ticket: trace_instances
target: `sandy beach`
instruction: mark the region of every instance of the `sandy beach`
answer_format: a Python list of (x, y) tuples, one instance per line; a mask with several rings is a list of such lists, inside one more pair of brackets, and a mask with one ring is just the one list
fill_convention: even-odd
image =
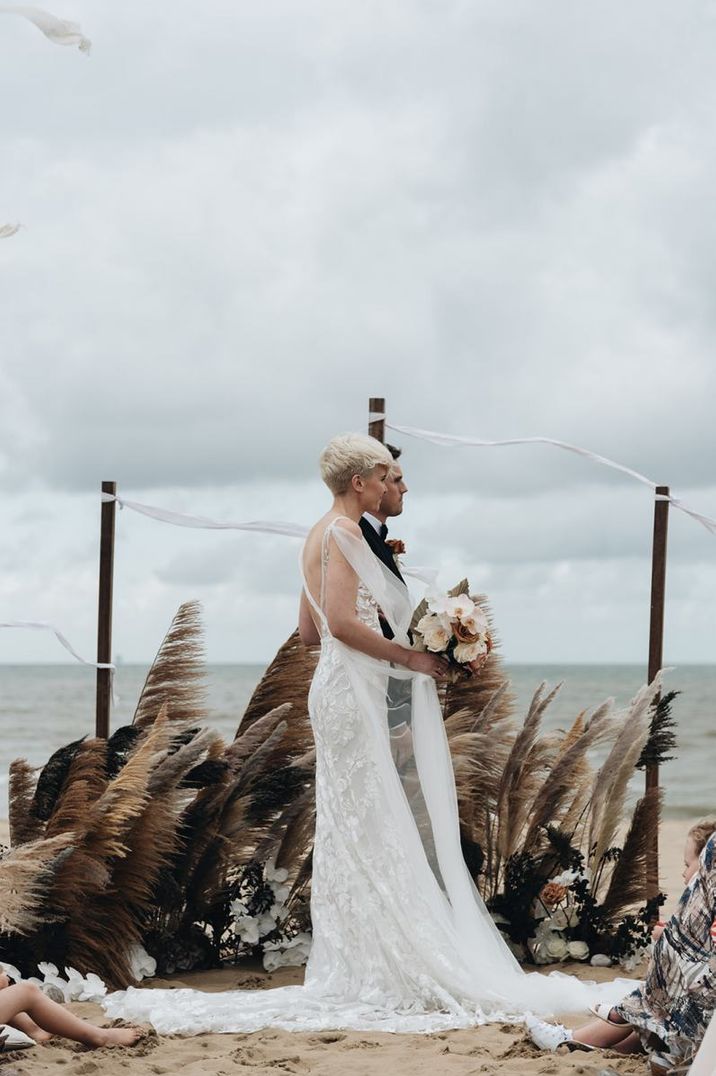
[[(598, 1053), (548, 1054), (538, 1052), (526, 1039), (521, 1027), (491, 1025), (426, 1036), (337, 1032), (296, 1034), (269, 1029), (253, 1034), (206, 1035), (186, 1039), (157, 1036), (152, 1032), (133, 1050), (104, 1050), (91, 1052), (64, 1041), (38, 1047), (24, 1054), (5, 1055), (4, 1075), (64, 1073), (68, 1076), (90, 1076), (95, 1073), (118, 1076), (125, 1070), (145, 1076), (161, 1076), (181, 1071), (186, 1076), (279, 1073), (349, 1074), (389, 1074), (397, 1076), (431, 1076), (435, 1073), (465, 1076), (475, 1073), (495, 1073), (504, 1076), (531, 1073), (637, 1073), (646, 1071), (645, 1058)], [(271, 976), (255, 966), (186, 975), (180, 979), (154, 981), (154, 986), (189, 987), (210, 991), (240, 988), (263, 988), (301, 982), (301, 969), (283, 969)], [(673, 908), (681, 892), (682, 848), (690, 820), (668, 820), (662, 824), (660, 871), (663, 890), (668, 894), (667, 913)], [(559, 968), (585, 978), (611, 978), (612, 970), (562, 964)], [(81, 1016), (103, 1023), (101, 1007), (85, 1003), (72, 1007)], [(565, 1015), (564, 1022), (574, 1027), (584, 1021), (580, 1014)]]

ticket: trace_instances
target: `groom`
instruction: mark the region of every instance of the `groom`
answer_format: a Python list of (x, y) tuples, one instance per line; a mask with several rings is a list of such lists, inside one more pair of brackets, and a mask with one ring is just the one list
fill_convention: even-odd
[[(398, 516), (402, 513), (404, 496), (408, 491), (399, 459), (402, 450), (391, 445), (386, 445), (392, 455), (394, 463), (386, 479), (386, 489), (379, 508), (374, 514), (365, 513), (360, 519), (359, 524), (364, 537), (373, 552), (398, 579), (403, 580), (394, 552), (386, 540), (388, 532), (387, 520)], [(412, 740), (410, 721), (412, 686), (410, 681), (391, 678), (388, 682), (388, 721), (396, 766), (400, 769), (412, 756)], [(380, 616), (380, 625), (384, 636), (390, 640), (395, 636), (387, 620)]]
[[(373, 552), (399, 579), (403, 581), (393, 550), (386, 540), (388, 533), (387, 519), (399, 516), (403, 510), (403, 499), (408, 490), (399, 460), (402, 450), (390, 445), (386, 445), (394, 460), (393, 466), (386, 478), (386, 490), (381, 501), (380, 508), (373, 514), (366, 513), (361, 517), (359, 524), (364, 537)], [(393, 633), (387, 622), (381, 616), (381, 626), (384, 636), (389, 639), (393, 639)]]

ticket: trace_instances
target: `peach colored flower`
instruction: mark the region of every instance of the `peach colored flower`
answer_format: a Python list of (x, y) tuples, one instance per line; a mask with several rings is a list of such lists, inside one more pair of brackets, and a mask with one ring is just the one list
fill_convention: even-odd
[(542, 889), (539, 895), (540, 899), (545, 906), (552, 907), (556, 905), (563, 900), (566, 895), (567, 891), (566, 887), (558, 883), (552, 882), (548, 882)]

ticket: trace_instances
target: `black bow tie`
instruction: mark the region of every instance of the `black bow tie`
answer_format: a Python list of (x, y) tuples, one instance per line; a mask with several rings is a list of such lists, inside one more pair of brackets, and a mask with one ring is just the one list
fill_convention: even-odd
[(388, 534), (388, 528), (386, 524), (382, 523), (380, 527), (379, 534), (381, 538), (384, 542)]

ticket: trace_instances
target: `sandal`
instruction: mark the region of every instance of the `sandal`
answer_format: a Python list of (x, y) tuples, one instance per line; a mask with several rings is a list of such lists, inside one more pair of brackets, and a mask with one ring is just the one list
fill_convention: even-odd
[(614, 1006), (604, 1003), (589, 1006), (589, 1011), (598, 1018), (612, 1026), (623, 1028), (628, 1026), (626, 1022), (620, 1021), (614, 1021), (609, 1017)]

